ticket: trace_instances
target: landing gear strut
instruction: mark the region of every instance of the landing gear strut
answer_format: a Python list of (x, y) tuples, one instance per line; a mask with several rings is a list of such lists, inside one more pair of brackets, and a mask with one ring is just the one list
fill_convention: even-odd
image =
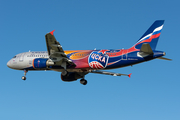
[(64, 76), (68, 76), (68, 72), (69, 71), (66, 70), (62, 71), (61, 75), (62, 74)]
[(61, 76), (68, 76), (68, 71), (66, 70), (67, 64), (66, 62), (62, 62), (61, 66), (64, 68), (64, 69), (61, 74), (63, 75)]
[(24, 76), (22, 76), (22, 80), (26, 80), (26, 75), (28, 71), (29, 70), (24, 70)]
[(88, 84), (87, 83), (87, 79), (86, 81), (84, 78), (80, 80), (80, 83), (84, 85)]

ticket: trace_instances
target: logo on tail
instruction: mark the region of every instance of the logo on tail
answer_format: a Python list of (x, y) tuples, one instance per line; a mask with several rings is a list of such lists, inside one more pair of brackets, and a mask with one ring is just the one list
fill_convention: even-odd
[(144, 34), (138, 41), (135, 45), (134, 45), (136, 49), (140, 49), (143, 43), (149, 43), (153, 51), (154, 49), (155, 51), (156, 46), (162, 30), (164, 24), (164, 20), (158, 20), (154, 22), (151, 26)]

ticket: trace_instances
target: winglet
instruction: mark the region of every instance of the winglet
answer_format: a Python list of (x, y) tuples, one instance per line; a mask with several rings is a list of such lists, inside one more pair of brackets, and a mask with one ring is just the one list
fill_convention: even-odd
[(53, 35), (53, 34), (55, 30), (54, 30), (49, 33), (52, 35)]
[(130, 78), (132, 73), (131, 73), (127, 76)]

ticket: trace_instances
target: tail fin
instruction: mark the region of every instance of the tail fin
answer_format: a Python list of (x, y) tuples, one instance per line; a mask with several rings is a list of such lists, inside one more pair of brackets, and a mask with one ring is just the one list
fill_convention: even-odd
[(158, 42), (159, 36), (160, 38), (161, 31), (163, 27), (164, 23), (164, 20), (158, 20), (154, 22), (151, 26), (143, 35), (137, 42), (134, 46), (136, 49), (141, 49), (142, 45), (145, 43), (149, 43), (150, 46), (152, 50), (155, 50), (156, 46)]

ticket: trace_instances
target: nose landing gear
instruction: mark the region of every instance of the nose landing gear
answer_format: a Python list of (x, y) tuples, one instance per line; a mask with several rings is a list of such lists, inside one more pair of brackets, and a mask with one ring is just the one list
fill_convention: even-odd
[(26, 75), (28, 71), (29, 70), (24, 70), (24, 76), (22, 76), (22, 80), (26, 80)]

